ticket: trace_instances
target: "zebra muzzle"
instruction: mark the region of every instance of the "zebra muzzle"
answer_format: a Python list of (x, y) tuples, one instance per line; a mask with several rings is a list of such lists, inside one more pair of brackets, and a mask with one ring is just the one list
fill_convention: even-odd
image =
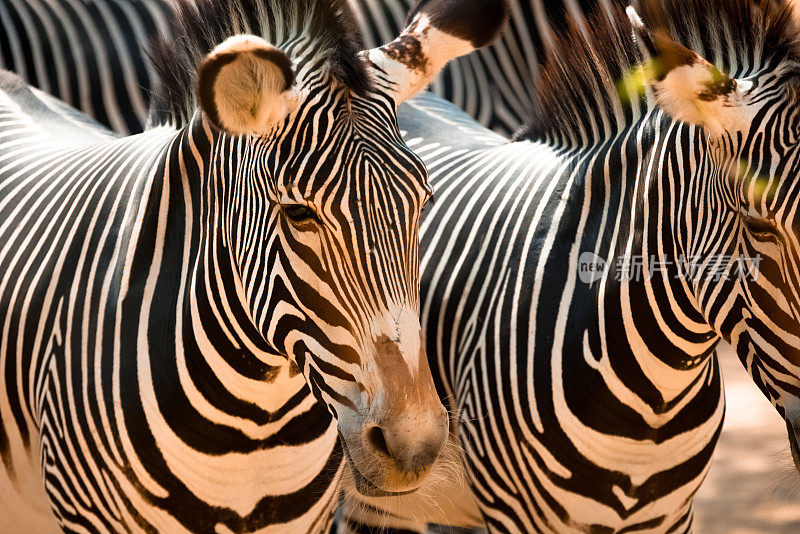
[(394, 494), (412, 491), (418, 488), (433, 467), (449, 435), (449, 418), (436, 390), (428, 362), (417, 316), (409, 310), (378, 323), (369, 354), (369, 364), (364, 367), (365, 390), (364, 402), (358, 404), (355, 410), (343, 410), (339, 415), (339, 429), (345, 443), (357, 490), (366, 495)]

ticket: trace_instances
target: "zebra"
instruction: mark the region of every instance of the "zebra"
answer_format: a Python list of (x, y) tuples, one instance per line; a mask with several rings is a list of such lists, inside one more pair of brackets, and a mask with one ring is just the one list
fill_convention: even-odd
[[(78, 108), (120, 134), (140, 133), (145, 127), (155, 74), (147, 58), (153, 36), (172, 34), (172, 7), (169, 0), (0, 0), (0, 67), (15, 71), (32, 84)], [(510, 0), (511, 23), (497, 42), (478, 53), (454, 61), (434, 81), (433, 92), (454, 102), (483, 125), (509, 137), (521, 127), (533, 108), (530, 89), (537, 80), (541, 63), (558, 32), (564, 31), (570, 18), (585, 30), (585, 13), (591, 6), (600, 5), (607, 9), (617, 0)], [(404, 27), (406, 15), (412, 7), (412, 0), (348, 0), (368, 47), (376, 47), (393, 39)]]
[(511, 142), (482, 127), (452, 105), (430, 96), (401, 107), (399, 122), (406, 141), (426, 162), (435, 196), (421, 226), (421, 317), (436, 385), (453, 415), (453, 451), (461, 446), (459, 471), (446, 464), (433, 486), (426, 482), (415, 496), (366, 499), (352, 492), (344, 502), (347, 527), (364, 533), (371, 524), (418, 532), (428, 520), (462, 526), (485, 524), (490, 532), (691, 532), (693, 523), (692, 500), (708, 471), (725, 412), (723, 389), (715, 348), (722, 338), (731, 345), (754, 381), (785, 420), (793, 462), (800, 469), (800, 260), (798, 195), (800, 163), (800, 40), (788, 5), (757, 0), (643, 0), (633, 9), (592, 14), (586, 35), (575, 27), (558, 40), (535, 93), (536, 106), (526, 128)]
[(480, 25), (460, 15), (472, 2), (430, 1), (420, 5), (408, 28), (390, 44), (362, 52), (347, 11), (338, 0), (182, 0), (176, 4), (178, 36), (153, 45), (154, 69), (158, 78), (148, 132), (121, 138), (9, 72), (0, 73), (0, 367), (3, 379), (0, 395), (0, 524), (17, 532), (153, 532), (323, 532), (329, 528), (344, 472), (350, 472), (364, 494), (385, 495), (414, 491), (424, 480), (447, 437), (449, 420), (432, 381), (419, 321), (419, 217), (430, 192), (424, 165), (402, 141), (396, 122), (396, 106), (426, 85), (447, 61), (491, 40), (505, 19), (504, 3), (484, 3)]
[(166, 36), (173, 32), (171, 20), (173, 9), (168, 0), (0, 0), (0, 68), (15, 72), (34, 86), (83, 111), (119, 134), (126, 135), (143, 132), (147, 120), (150, 96), (156, 76), (148, 59), (151, 40), (159, 35)]
[[(471, 55), (460, 58), (449, 65), (434, 82), (431, 92), (452, 102), (470, 115), (480, 124), (509, 138), (522, 127), (534, 108), (535, 97), (531, 92), (539, 77), (541, 66), (559, 34), (567, 30), (571, 21), (584, 33), (587, 28), (585, 14), (598, 7), (610, 12), (613, 5), (621, 3), (620, 0), (512, 0), (510, 4), (510, 22), (503, 34), (494, 44)], [(368, 46), (384, 42), (403, 27), (408, 5), (412, 0), (349, 0)]]

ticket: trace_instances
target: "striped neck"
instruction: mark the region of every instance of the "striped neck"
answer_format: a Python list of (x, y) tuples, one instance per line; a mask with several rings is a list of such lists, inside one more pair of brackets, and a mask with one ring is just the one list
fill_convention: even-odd
[[(580, 175), (585, 182), (576, 187), (605, 196), (604, 201), (596, 200), (579, 223), (584, 227), (579, 253), (591, 253), (581, 259), (597, 257), (605, 263), (605, 276), (590, 285), (576, 283), (576, 295), (580, 300), (596, 303), (598, 329), (587, 334), (588, 349), (598, 364), (628, 369), (629, 387), (656, 412), (668, 412), (696, 386), (698, 378), (709, 371), (709, 359), (720, 338), (707, 320), (697, 296), (698, 287), (704, 282), (686, 268), (686, 262), (704, 261), (710, 252), (700, 247), (704, 241), (698, 236), (698, 189), (708, 177), (677, 156), (682, 145), (704, 150), (705, 139), (699, 129), (675, 122), (653, 111), (639, 125), (600, 149), (574, 152), (570, 157), (577, 161)], [(656, 169), (678, 161), (685, 165), (667, 179)], [(609, 165), (620, 165), (619, 172), (614, 171), (607, 180)], [(622, 151), (626, 154), (622, 162), (614, 157)], [(613, 353), (613, 363), (606, 360)]]
[[(158, 177), (146, 202), (144, 227), (149, 227), (162, 254), (160, 285), (166, 294), (177, 293), (176, 308), (162, 307), (155, 309), (164, 323), (175, 325), (175, 353), (162, 355), (169, 360), (178, 359), (178, 365), (163, 367), (172, 375), (169, 381), (194, 382), (204, 396), (223, 396), (240, 399), (232, 407), (245, 398), (255, 413), (247, 418), (265, 420), (287, 400), (305, 388), (305, 383), (297, 368), (265, 341), (255, 324), (248, 307), (242, 282), (234, 263), (229, 208), (231, 198), (224, 172), (237, 168), (249, 142), (244, 138), (229, 138), (215, 132), (198, 112), (189, 124), (175, 136), (166, 150), (160, 169), (153, 176)], [(151, 343), (151, 351), (172, 350), (171, 344)], [(223, 161), (213, 156), (221, 151), (227, 154)]]

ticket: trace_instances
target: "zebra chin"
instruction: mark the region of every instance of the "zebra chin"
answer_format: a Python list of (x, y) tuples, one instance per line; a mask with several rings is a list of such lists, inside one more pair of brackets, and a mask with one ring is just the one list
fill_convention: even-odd
[(438, 452), (431, 454), (413, 469), (408, 470), (398, 466), (396, 460), (379, 455), (370, 455), (366, 459), (363, 450), (353, 454), (350, 447), (346, 445), (347, 439), (341, 439), (345, 444), (344, 449), (352, 479), (346, 477), (345, 484), (353, 486), (360, 494), (370, 497), (397, 496), (410, 494), (416, 492), (433, 468)]
[[(345, 454), (353, 479), (352, 478), (353, 485), (358, 492), (365, 496), (372, 497), (397, 496), (410, 494), (415, 492), (419, 487), (418, 483), (414, 488), (403, 491), (390, 491), (379, 487), (360, 472), (354, 463), (352, 458), (345, 445)], [(424, 475), (423, 473), (420, 482)]]

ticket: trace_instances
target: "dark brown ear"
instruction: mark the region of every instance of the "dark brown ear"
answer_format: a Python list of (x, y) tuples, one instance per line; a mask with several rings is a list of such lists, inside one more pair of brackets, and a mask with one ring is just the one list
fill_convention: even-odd
[(509, 15), (509, 8), (508, 1), (484, 0), (419, 0), (409, 14), (405, 26), (410, 27), (419, 13), (429, 17), (431, 25), (439, 30), (454, 37), (470, 42), (474, 49), (480, 48), (491, 43), (497, 38)]
[(490, 43), (498, 36), (509, 15), (508, 0), (419, 0), (409, 15), (406, 28), (398, 38), (386, 45), (369, 51), (368, 56), (383, 76), (387, 76), (394, 89), (396, 103), (400, 103), (428, 85), (439, 72), (449, 61)]
[(228, 39), (217, 47), (203, 60), (198, 68), (198, 78), (197, 93), (200, 106), (212, 122), (229, 133), (238, 135), (251, 133), (262, 134), (266, 133), (287, 116), (296, 100), (291, 90), (294, 83), (294, 74), (291, 61), (285, 53), (258, 37), (251, 35), (239, 35)]
[(653, 87), (657, 102), (664, 112), (678, 120), (705, 127), (712, 134), (744, 130), (748, 128), (756, 110), (750, 104), (747, 92), (752, 82), (740, 82), (721, 71), (698, 54), (673, 40), (662, 30), (650, 32), (633, 7), (627, 7), (627, 13), (633, 27), (634, 33), (650, 57), (645, 69), (645, 80)]

